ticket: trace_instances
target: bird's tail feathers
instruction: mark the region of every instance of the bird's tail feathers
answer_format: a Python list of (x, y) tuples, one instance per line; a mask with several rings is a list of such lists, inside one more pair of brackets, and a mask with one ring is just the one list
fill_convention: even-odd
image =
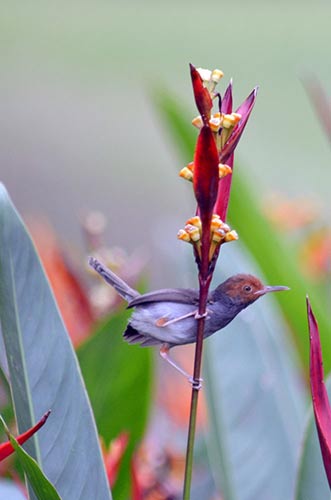
[(94, 257), (89, 257), (88, 263), (100, 276), (118, 292), (118, 294), (128, 302), (140, 295), (139, 292), (133, 289), (126, 283), (114, 273)]

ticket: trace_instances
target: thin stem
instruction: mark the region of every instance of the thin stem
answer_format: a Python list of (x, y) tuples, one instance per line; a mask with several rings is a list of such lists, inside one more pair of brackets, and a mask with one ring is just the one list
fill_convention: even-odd
[[(197, 413), (199, 390), (192, 385), (192, 391), (190, 413), (186, 458), (183, 496), (183, 500), (190, 500), (190, 495), (193, 465), (193, 457), (195, 436)], [(202, 316), (198, 319), (197, 332), (197, 337), (195, 353), (193, 379), (198, 383), (200, 379), (203, 344), (205, 325), (205, 319), (204, 315), (206, 311), (207, 300), (211, 276), (204, 280), (203, 281), (199, 275), (200, 287), (199, 292), (199, 315)]]
[(199, 318), (197, 321), (197, 332), (195, 354), (193, 375), (194, 383), (192, 387), (191, 403), (189, 425), (185, 468), (183, 500), (190, 500), (190, 495), (192, 475), (194, 446), (196, 425), (201, 366), (202, 359), (203, 343), (205, 327), (205, 317), (206, 313), (209, 288), (213, 274), (210, 270), (209, 254), (211, 239), (211, 229), (212, 210), (203, 209), (199, 206), (200, 217), (202, 226), (201, 233), (201, 260), (197, 262), (199, 271)]
[(192, 479), (193, 461), (194, 444), (195, 436), (196, 422), (198, 399), (198, 395), (199, 391), (195, 389), (192, 389), (190, 416), (188, 438), (186, 454), (185, 470), (184, 485), (183, 496), (183, 500), (189, 500), (190, 498), (191, 483)]

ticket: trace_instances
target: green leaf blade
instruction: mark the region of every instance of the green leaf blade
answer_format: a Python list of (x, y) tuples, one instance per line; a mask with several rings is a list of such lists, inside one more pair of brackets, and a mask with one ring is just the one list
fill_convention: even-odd
[(10, 441), (17, 454), (20, 463), (29, 482), (32, 487), (35, 494), (38, 500), (61, 500), (61, 498), (52, 484), (48, 480), (39, 467), (37, 462), (24, 451), (24, 450), (12, 436), (10, 436)]
[(64, 500), (94, 498), (100, 500), (107, 500), (111, 498), (103, 464), (93, 417), (76, 357), (31, 240), (4, 187), (0, 185), (0, 305), (1, 327), (5, 345), (12, 389), (12, 393), (19, 430), (22, 432), (33, 425), (36, 420), (48, 409), (52, 409), (52, 415), (45, 427), (27, 443), (28, 453), (36, 459), (61, 495)]
[[(293, 348), (285, 335), (286, 328), (272, 306), (272, 296), (261, 299), (241, 314), (223, 331), (219, 332), (206, 341), (204, 366), (205, 383), (210, 421), (210, 438), (208, 442), (214, 476), (218, 482), (225, 500), (248, 500), (252, 498), (267, 498), (271, 500), (282, 498), (293, 498), (295, 475), (306, 410), (306, 391), (301, 382), (295, 359)], [(235, 272), (238, 265), (244, 268), (255, 269), (242, 251), (231, 249), (223, 249), (222, 262), (227, 274)], [(218, 283), (224, 279), (217, 270), (216, 278)]]
[[(133, 453), (143, 436), (147, 424), (152, 395), (152, 373), (153, 365), (152, 361), (153, 353), (151, 349), (127, 344), (122, 338), (131, 312), (122, 310), (105, 320), (89, 340), (78, 349), (78, 357), (90, 397), (100, 435), (104, 438), (106, 445), (123, 431), (129, 433), (129, 444), (121, 465), (119, 476), (114, 488), (114, 496), (120, 500), (128, 498), (130, 490), (130, 461)], [(112, 411), (112, 418), (108, 417)]]

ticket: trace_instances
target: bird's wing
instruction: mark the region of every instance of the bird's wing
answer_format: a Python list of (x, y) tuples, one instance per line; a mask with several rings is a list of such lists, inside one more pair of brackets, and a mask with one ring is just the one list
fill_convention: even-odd
[(146, 346), (159, 345), (162, 343), (161, 341), (152, 337), (150, 337), (146, 336), (131, 326), (130, 322), (127, 326), (126, 330), (123, 335), (125, 341), (126, 340), (128, 343), (133, 344), (139, 344), (144, 347)]
[(153, 302), (171, 302), (197, 305), (199, 300), (199, 295), (198, 290), (192, 289), (162, 289), (147, 293), (134, 298), (134, 299), (129, 302), (128, 307), (129, 308)]

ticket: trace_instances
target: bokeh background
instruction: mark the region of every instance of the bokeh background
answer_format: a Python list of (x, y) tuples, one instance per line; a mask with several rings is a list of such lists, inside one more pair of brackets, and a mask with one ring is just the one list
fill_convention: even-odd
[[(331, 178), (329, 146), (305, 92), (302, 81), (307, 75), (317, 75), (331, 96), (330, 25), (331, 6), (329, 1), (236, 1), (182, 2), (122, 1), (21, 2), (14, 0), (1, 4), (0, 151), (1, 178), (22, 214), (46, 214), (63, 240), (79, 247), (81, 243), (81, 220), (90, 209), (100, 209), (108, 218), (107, 241), (130, 250), (142, 245), (156, 267), (165, 247), (177, 250), (176, 231), (193, 212), (194, 202), (189, 189), (177, 176), (182, 160), (161, 123), (153, 102), (153, 93), (161, 88), (173, 92), (192, 116), (196, 114), (190, 86), (188, 63), (210, 68), (219, 67), (226, 73), (220, 89), (224, 89), (230, 76), (234, 79), (235, 105), (239, 104), (257, 83), (261, 87), (256, 106), (237, 153), (237, 161), (255, 189), (255, 195), (263, 204), (271, 193), (278, 192), (291, 197), (318, 201), (327, 219), (330, 214), (328, 204)], [(170, 286), (173, 275), (156, 273), (156, 280)]]
[[(309, 397), (304, 381), (308, 376), (308, 342), (304, 296), (308, 290), (321, 325), (325, 371), (331, 370), (329, 320), (331, 261), (330, 210), (330, 144), (306, 90), (307, 82), (317, 80), (331, 100), (330, 29), (331, 1), (238, 0), (234, 2), (216, 1), (62, 1), (1, 2), (0, 29), (0, 181), (6, 185), (16, 207), (29, 223), (45, 216), (54, 231), (43, 225), (37, 245), (74, 344), (94, 408), (98, 429), (107, 444), (127, 428), (133, 433), (121, 474), (125, 474), (140, 437), (145, 436), (140, 457), (148, 454), (153, 467), (159, 463), (159, 448), (165, 448), (163, 456), (178, 492), (182, 481), (189, 400), (187, 383), (161, 363), (155, 378), (152, 368), (152, 351), (128, 347), (118, 335), (109, 340), (109, 331), (123, 331), (126, 319), (113, 296), (112, 308), (104, 307), (108, 322), (87, 339), (101, 314), (92, 314), (93, 292), (85, 297), (75, 276), (71, 274), (71, 263), (84, 279), (87, 250), (81, 226), (87, 214), (96, 209), (104, 213), (108, 221), (104, 237), (106, 250), (118, 245), (130, 254), (140, 248), (142, 258), (123, 259), (119, 274), (135, 284), (139, 276), (148, 288), (192, 285), (196, 279), (190, 249), (176, 240), (176, 232), (196, 210), (191, 187), (177, 176), (180, 169), (192, 159), (193, 150), (185, 159), (157, 108), (158, 96), (171, 93), (188, 118), (196, 115), (188, 64), (224, 70), (225, 76), (218, 88), (222, 93), (232, 76), (236, 108), (257, 84), (260, 88), (256, 105), (236, 152), (236, 177), (243, 180), (244, 190), (233, 189), (236, 194), (235, 226), (242, 240), (230, 250), (222, 249), (222, 265), (217, 265), (215, 282), (241, 270), (264, 276), (267, 283), (289, 285), (293, 291), (278, 298), (282, 313), (271, 297), (245, 312), (227, 330), (228, 336), (217, 335), (206, 344), (205, 374), (207, 402), (202, 408), (200, 430), (209, 420), (211, 443), (199, 442), (196, 453), (205, 459), (206, 447), (214, 468), (219, 475), (217, 456), (212, 448), (224, 442), (214, 439), (221, 421), (235, 457), (244, 449), (249, 467), (258, 442), (263, 448), (255, 471), (249, 475), (262, 490), (253, 498), (266, 498), (263, 488), (267, 486), (269, 498), (292, 498), (289, 494), (279, 493), (277, 470), (290, 492), (294, 487), (297, 458), (290, 454), (300, 450)], [(214, 498), (215, 485), (205, 461), (201, 460), (203, 472), (197, 481), (206, 499)], [(177, 350), (180, 363), (190, 372), (194, 352)], [(272, 471), (275, 496), (271, 497), (269, 480), (263, 482), (264, 470)], [(114, 498), (126, 498), (127, 483), (120, 477), (116, 486), (122, 495)], [(246, 494), (247, 488), (242, 488), (240, 456), (236, 488)], [(250, 415), (251, 406), (257, 411), (252, 422), (240, 420), (242, 415)], [(141, 269), (142, 261), (148, 262), (152, 280)], [(136, 368), (142, 378), (138, 399)], [(109, 429), (109, 413), (118, 418)], [(99, 398), (110, 410), (100, 412)], [(276, 224), (261, 216), (258, 205)], [(108, 377), (108, 366), (112, 366), (116, 377)], [(321, 464), (306, 469), (324, 471)], [(128, 418), (128, 426), (123, 425), (122, 414)], [(248, 203), (250, 193), (257, 203)]]

